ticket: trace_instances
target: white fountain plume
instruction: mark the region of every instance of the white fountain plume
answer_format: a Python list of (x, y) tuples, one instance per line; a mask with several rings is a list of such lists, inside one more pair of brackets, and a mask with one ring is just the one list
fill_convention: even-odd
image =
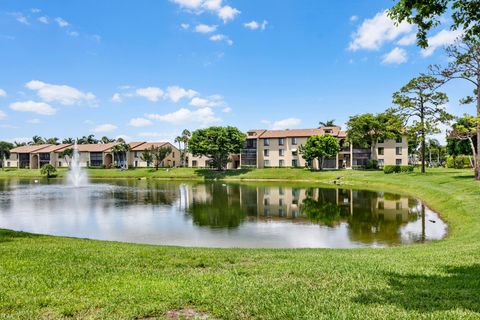
[(88, 178), (86, 172), (81, 168), (80, 163), (80, 155), (78, 151), (78, 147), (76, 142), (73, 148), (73, 153), (71, 161), (69, 173), (68, 171), (67, 176), (67, 182), (70, 186), (77, 187), (85, 186), (88, 182)]

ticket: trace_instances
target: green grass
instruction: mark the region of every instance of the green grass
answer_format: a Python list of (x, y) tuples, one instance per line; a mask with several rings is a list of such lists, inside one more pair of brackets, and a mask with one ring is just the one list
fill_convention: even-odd
[[(244, 172), (224, 173), (225, 177), (248, 179), (276, 179), (280, 178), (329, 182), (341, 176), (340, 181), (355, 187), (388, 189), (417, 195), (431, 207), (439, 212), (449, 225), (448, 239), (429, 243), (381, 249), (291, 249), (287, 250), (259, 249), (212, 249), (151, 246), (34, 235), (4, 230), (0, 232), (0, 319), (148, 319), (163, 318), (167, 311), (189, 308), (218, 319), (401, 319), (450, 319), (455, 318), (480, 319), (480, 183), (473, 180), (473, 173), (465, 170), (430, 170), (424, 177), (417, 173), (392, 175), (367, 171), (308, 172), (303, 170), (269, 169)], [(191, 169), (176, 169), (169, 172), (150, 173), (146, 170), (118, 172), (118, 176), (136, 174), (140, 176), (172, 178), (174, 172), (177, 177), (199, 178), (203, 176)], [(90, 171), (96, 178), (107, 171)], [(27, 178), (29, 173), (21, 172)]]

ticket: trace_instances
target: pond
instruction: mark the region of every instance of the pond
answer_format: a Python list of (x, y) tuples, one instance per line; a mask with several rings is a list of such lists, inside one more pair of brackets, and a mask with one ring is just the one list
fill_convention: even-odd
[(78, 188), (69, 187), (60, 180), (40, 181), (10, 179), (0, 181), (0, 228), (11, 229), (43, 234), (148, 244), (206, 247), (329, 248), (382, 247), (441, 239), (446, 235), (447, 227), (437, 214), (428, 208), (419, 200), (405, 195), (341, 188), (328, 188), (311, 185), (264, 183), (184, 182), (149, 180), (113, 180), (91, 181), (87, 186)]

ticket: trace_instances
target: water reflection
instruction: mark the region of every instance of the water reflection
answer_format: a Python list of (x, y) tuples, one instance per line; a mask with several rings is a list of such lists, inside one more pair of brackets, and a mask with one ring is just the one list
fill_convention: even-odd
[(388, 193), (357, 190), (310, 187), (298, 188), (287, 185), (231, 184), (213, 182), (205, 183), (185, 183), (149, 180), (128, 180), (95, 182), (84, 188), (69, 188), (57, 180), (38, 184), (22, 179), (16, 180), (0, 180), (0, 227), (50, 234), (144, 243), (218, 247), (344, 247), (385, 246), (439, 239), (445, 235), (446, 226), (437, 215), (414, 198)]

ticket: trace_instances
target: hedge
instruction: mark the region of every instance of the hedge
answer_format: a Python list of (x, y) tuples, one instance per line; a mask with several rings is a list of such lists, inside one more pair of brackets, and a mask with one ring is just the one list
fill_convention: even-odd
[(383, 170), (385, 174), (400, 173), (408, 173), (413, 172), (414, 168), (414, 166), (392, 165), (385, 165), (383, 169)]

